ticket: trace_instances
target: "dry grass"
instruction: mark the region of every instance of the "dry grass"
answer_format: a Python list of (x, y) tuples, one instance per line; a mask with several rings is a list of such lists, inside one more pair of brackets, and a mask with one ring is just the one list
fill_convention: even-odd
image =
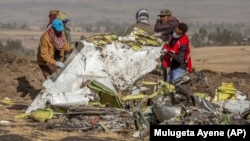
[[(32, 49), (37, 49), (39, 42), (40, 37), (43, 33), (45, 31), (31, 31), (13, 30), (0, 30), (0, 41), (3, 40), (12, 39), (10, 40), (15, 40), (17, 39), (22, 41), (22, 45), (27, 48)], [(75, 32), (71, 32), (72, 37), (72, 41), (79, 41), (82, 35), (86, 37), (92, 36), (93, 35), (98, 33), (93, 33)]]
[(207, 69), (219, 72), (250, 72), (250, 55), (249, 57), (250, 51), (250, 46), (228, 46), (226, 47), (210, 47), (196, 48), (192, 48), (191, 50), (193, 65), (197, 70), (206, 69)]

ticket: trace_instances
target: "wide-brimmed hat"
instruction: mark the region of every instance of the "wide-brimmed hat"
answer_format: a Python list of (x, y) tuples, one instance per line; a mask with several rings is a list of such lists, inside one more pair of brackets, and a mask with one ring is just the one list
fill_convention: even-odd
[(168, 9), (163, 9), (159, 12), (161, 13), (157, 16), (168, 16), (172, 15), (172, 11)]
[(51, 9), (49, 12), (49, 16), (52, 15), (56, 15), (60, 12), (59, 11), (58, 9)]

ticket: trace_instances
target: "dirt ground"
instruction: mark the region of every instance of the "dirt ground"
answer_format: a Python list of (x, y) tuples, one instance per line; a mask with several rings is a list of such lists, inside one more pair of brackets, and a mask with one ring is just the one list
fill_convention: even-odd
[[(110, 134), (102, 133), (88, 132), (88, 133), (77, 131), (68, 132), (59, 130), (49, 129), (44, 129), (41, 123), (34, 122), (21, 119), (15, 119), (16, 115), (24, 113), (28, 106), (37, 95), (42, 88), (42, 84), (44, 81), (42, 74), (36, 63), (22, 57), (14, 56), (0, 50), (0, 97), (0, 101), (7, 97), (14, 101), (15, 105), (0, 105), (0, 121), (9, 121), (9, 124), (0, 124), (0, 140), (9, 141), (15, 140), (26, 141), (32, 140), (37, 141), (68, 141), (93, 140), (97, 141), (112, 140), (138, 140), (138, 139), (114, 133)], [(196, 57), (200, 55), (199, 50), (194, 50), (193, 56), (197, 55), (194, 59), (194, 66), (196, 66), (198, 72), (203, 72), (207, 77), (208, 81), (208, 85), (201, 85), (195, 81), (191, 81), (187, 86), (191, 92), (203, 92), (211, 94), (214, 94), (215, 89), (221, 85), (224, 82), (234, 83), (235, 87), (244, 94), (248, 95), (248, 100), (250, 97), (250, 87), (248, 87), (250, 75), (247, 70), (249, 66), (249, 59), (236, 65), (236, 70), (232, 67), (224, 67), (223, 64), (228, 65), (234, 65), (234, 58), (230, 60), (230, 55), (228, 61), (233, 62), (231, 63), (218, 60), (213, 60), (211, 56), (209, 61), (206, 54), (200, 58)], [(154, 80), (158, 78), (157, 74), (152, 73), (146, 76)], [(248, 66), (241, 69), (237, 65), (244, 64)], [(245, 47), (242, 52), (239, 53), (247, 53), (249, 49)], [(219, 72), (217, 66), (219, 63), (221, 69)], [(212, 66), (213, 61), (218, 61)], [(204, 53), (209, 51), (203, 49)], [(144, 138), (143, 140), (148, 140), (148, 138)], [(206, 66), (206, 61), (208, 65)]]

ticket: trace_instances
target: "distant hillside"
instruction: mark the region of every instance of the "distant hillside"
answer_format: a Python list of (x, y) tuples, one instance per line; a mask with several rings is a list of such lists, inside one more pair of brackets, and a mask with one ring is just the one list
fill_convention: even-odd
[(47, 23), (48, 19), (48, 11), (52, 8), (57, 8), (66, 12), (70, 17), (72, 23), (81, 22), (87, 23), (88, 22), (93, 22), (101, 20), (113, 20), (119, 22), (126, 22), (131, 23), (135, 21), (135, 14), (138, 9), (143, 8), (147, 8), (150, 13), (150, 19), (153, 24), (157, 17), (157, 15), (161, 9), (168, 8), (172, 10), (174, 15), (178, 17), (181, 21), (198, 23), (196, 22), (205, 23), (223, 23), (221, 22), (230, 23), (250, 23), (249, 12), (250, 14), (250, 0), (181, 0), (158, 0), (154, 1), (150, 0), (5, 0), (7, 1), (1, 0), (0, 3), (0, 16), (1, 22), (28, 22), (29, 25), (39, 24), (43, 24)]

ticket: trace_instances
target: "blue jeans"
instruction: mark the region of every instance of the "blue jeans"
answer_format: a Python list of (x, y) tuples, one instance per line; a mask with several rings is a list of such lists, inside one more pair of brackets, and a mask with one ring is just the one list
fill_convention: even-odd
[(170, 70), (166, 79), (169, 84), (170, 82), (179, 78), (183, 76), (184, 76), (184, 74), (186, 70), (179, 68), (177, 68), (173, 70)]

